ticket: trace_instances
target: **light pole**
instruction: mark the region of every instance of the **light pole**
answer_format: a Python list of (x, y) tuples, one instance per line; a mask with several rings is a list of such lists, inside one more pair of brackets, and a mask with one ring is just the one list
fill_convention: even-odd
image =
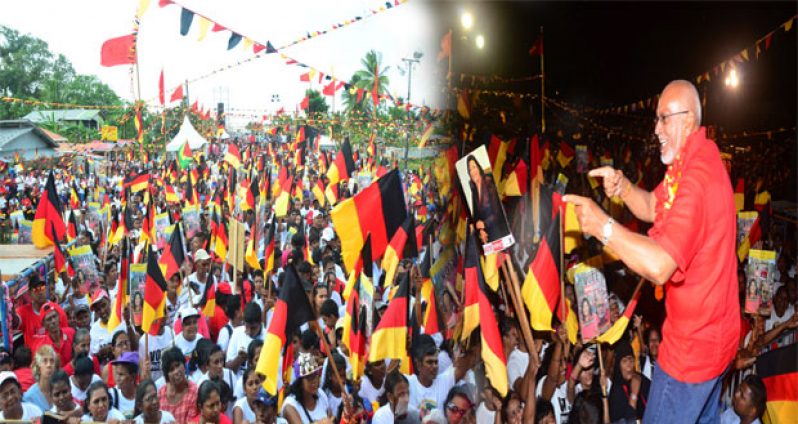
[[(409, 103), (410, 101), (411, 91), (412, 69), (415, 64), (419, 63), (423, 55), (420, 51), (415, 51), (412, 56), (412, 58), (402, 58), (402, 61), (406, 63), (407, 68), (408, 72), (408, 85), (406, 102)], [(408, 167), (409, 143), (409, 137), (410, 131), (406, 127), (406, 139), (404, 157), (404, 165), (405, 173), (407, 173)]]

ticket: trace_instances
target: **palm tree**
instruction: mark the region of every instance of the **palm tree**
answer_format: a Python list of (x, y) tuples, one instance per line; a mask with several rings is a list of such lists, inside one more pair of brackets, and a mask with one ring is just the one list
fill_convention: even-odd
[[(347, 115), (351, 114), (356, 111), (361, 113), (366, 112), (364, 108), (366, 105), (364, 100), (366, 96), (362, 96), (359, 103), (357, 100), (357, 93), (355, 89), (350, 90), (344, 90), (342, 94), (342, 98), (344, 105), (344, 110)], [(349, 82), (351, 86), (357, 87), (360, 79), (356, 72), (351, 78)]]
[[(380, 68), (382, 58), (381, 54), (373, 50), (369, 50), (361, 60), (361, 64), (363, 65), (363, 69), (356, 71), (352, 78), (358, 77), (358, 81), (354, 85), (366, 91), (368, 95), (364, 95), (364, 99), (370, 98), (376, 84), (378, 95), (388, 92), (389, 79), (387, 75), (390, 67)], [(369, 107), (372, 102), (367, 102)]]

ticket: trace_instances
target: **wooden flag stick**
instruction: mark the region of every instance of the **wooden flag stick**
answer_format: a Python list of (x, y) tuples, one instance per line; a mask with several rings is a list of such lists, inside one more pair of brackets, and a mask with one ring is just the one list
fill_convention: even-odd
[(565, 292), (564, 288), (565, 280), (564, 251), (564, 241), (563, 226), (564, 212), (561, 204), (558, 213), (559, 213), (560, 219), (558, 231), (559, 235), (559, 276), (561, 293), (560, 294), (560, 302), (562, 323), (564, 326), (564, 321), (566, 317), (566, 313)]
[(336, 379), (341, 388), (342, 392), (345, 392), (345, 383), (340, 374), (333, 358), (330, 346), (327, 341), (326, 337), (318, 323), (318, 318), (317, 318), (310, 322), (311, 325), (315, 330), (319, 336), (322, 342), (327, 358), (329, 362), (328, 367), (332, 367), (333, 372)]
[(508, 259), (503, 262), (502, 267), (506, 278), (509, 274), (510, 282), (509, 291), (512, 299), (515, 304), (518, 315), (519, 321), (523, 336), (527, 345), (529, 356), (538, 364), (540, 360), (535, 346), (529, 320), (523, 305), (519, 281), (514, 268)]
[[(600, 343), (596, 343), (596, 345), (598, 356), (600, 368), (600, 378), (605, 378), (604, 374), (603, 357), (601, 351), (602, 351)], [(602, 393), (602, 397), (606, 397), (608, 395), (605, 391), (605, 389), (604, 384), (600, 384), (601, 389)]]

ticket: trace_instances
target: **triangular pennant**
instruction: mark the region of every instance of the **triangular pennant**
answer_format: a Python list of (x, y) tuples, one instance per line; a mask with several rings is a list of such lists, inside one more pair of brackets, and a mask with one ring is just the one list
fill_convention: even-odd
[(228, 41), (228, 45), (227, 50), (230, 50), (234, 48), (242, 40), (242, 36), (239, 34), (233, 32), (230, 37)]
[(193, 20), (194, 14), (193, 12), (185, 8), (183, 8), (181, 12), (180, 27), (180, 32), (182, 36), (186, 36), (190, 29)]

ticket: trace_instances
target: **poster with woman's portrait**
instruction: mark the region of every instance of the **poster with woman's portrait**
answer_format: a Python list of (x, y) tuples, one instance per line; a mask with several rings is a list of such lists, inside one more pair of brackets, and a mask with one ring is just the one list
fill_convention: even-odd
[(581, 263), (576, 266), (574, 277), (576, 298), (581, 335), (584, 342), (591, 340), (608, 330), (611, 324), (608, 293), (604, 276), (598, 269), (588, 265)]
[(188, 206), (182, 209), (182, 218), (185, 232), (186, 240), (190, 240), (195, 235), (200, 232), (200, 218), (197, 206)]
[(18, 233), (17, 244), (32, 244), (32, 221), (28, 220), (20, 220), (19, 222)]
[(161, 250), (168, 244), (169, 240), (166, 236), (165, 232), (166, 228), (170, 226), (170, 221), (168, 213), (161, 213), (156, 215), (154, 225), (155, 223), (156, 235), (156, 249)]
[(514, 244), (514, 237), (510, 231), (505, 212), (499, 198), (489, 158), (485, 147), (481, 146), (456, 162), (457, 173), (463, 192), (467, 207), (485, 255), (505, 250)]
[(141, 319), (143, 312), (143, 300), (146, 275), (146, 264), (132, 264), (130, 268), (130, 300), (133, 312), (135, 325), (141, 325)]
[(76, 275), (80, 285), (80, 292), (85, 294), (94, 292), (94, 290), (100, 286), (101, 278), (97, 266), (97, 259), (90, 246), (86, 245), (74, 248), (69, 251), (69, 255), (72, 263), (76, 270)]
[(773, 274), (776, 268), (776, 252), (756, 249), (750, 249), (746, 270), (746, 279), (748, 282), (746, 289), (746, 293), (745, 312), (765, 316), (771, 316), (774, 278)]

